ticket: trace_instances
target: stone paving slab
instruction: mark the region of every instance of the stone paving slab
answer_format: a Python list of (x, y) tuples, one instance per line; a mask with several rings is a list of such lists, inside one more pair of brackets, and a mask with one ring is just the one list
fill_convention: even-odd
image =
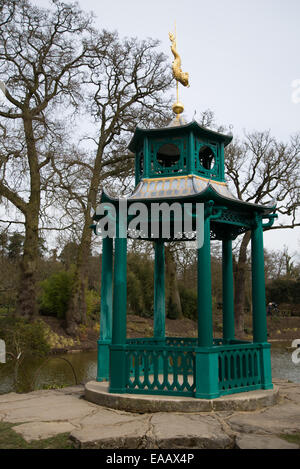
[(124, 449), (137, 449), (145, 447), (144, 439), (148, 429), (148, 418), (132, 419), (121, 419), (117, 422), (103, 424), (101, 412), (96, 414), (97, 421), (92, 424), (88, 422), (83, 423), (80, 429), (74, 430), (71, 434), (71, 439), (75, 442), (76, 446), (82, 449), (90, 449), (94, 448), (101, 449)]
[(284, 403), (271, 407), (267, 410), (252, 414), (248, 413), (237, 413), (228, 418), (227, 422), (234, 431), (246, 433), (267, 433), (271, 434), (288, 433), (293, 433), (300, 432), (300, 405), (295, 403), (285, 402)]
[(276, 436), (257, 435), (253, 435), (241, 434), (236, 439), (236, 448), (239, 449), (299, 449), (298, 445), (288, 442)]
[(19, 434), (28, 442), (35, 440), (39, 440), (49, 438), (57, 435), (63, 433), (71, 433), (75, 428), (75, 426), (68, 422), (37, 422), (27, 423), (19, 425), (14, 426), (13, 429)]
[(17, 424), (12, 428), (28, 441), (46, 438), (62, 433), (68, 432), (78, 448), (105, 448), (110, 449), (127, 448), (134, 449), (143, 448), (154, 449), (158, 448), (177, 449), (217, 448), (286, 449), (298, 448), (296, 444), (289, 443), (277, 436), (283, 433), (300, 433), (300, 384), (284, 382), (276, 382), (281, 396), (280, 402), (270, 407), (249, 411), (239, 411), (232, 409), (204, 412), (175, 412), (135, 413), (106, 408), (82, 399), (83, 387), (73, 387), (57, 390), (38, 391), (26, 394), (9, 394), (0, 396), (0, 419)]
[(22, 422), (43, 421), (59, 421), (70, 420), (76, 418), (82, 418), (95, 411), (95, 404), (90, 403), (76, 396), (70, 395), (66, 395), (59, 393), (54, 393), (29, 399), (6, 402), (2, 402), (0, 405), (0, 414), (4, 414), (3, 421), (14, 423)]
[(286, 398), (292, 401), (300, 403), (300, 386), (298, 383), (294, 383), (284, 382), (282, 383), (278, 383), (280, 386), (280, 393), (282, 398)]
[(225, 449), (234, 447), (234, 439), (229, 436), (224, 432), (221, 424), (216, 418), (209, 414), (173, 414), (159, 413), (152, 416), (151, 420), (153, 439), (158, 448), (163, 449), (173, 448), (206, 449)]
[(122, 448), (137, 449), (142, 448), (153, 449), (157, 448), (161, 449), (168, 448), (208, 448), (221, 449), (234, 447), (234, 439), (223, 432), (222, 426), (217, 419), (210, 415), (205, 415), (201, 414), (195, 415), (189, 413), (185, 414), (156, 413), (152, 415), (144, 416), (134, 416), (133, 414), (121, 415), (117, 413), (103, 412), (102, 408), (99, 412), (83, 420), (79, 429), (74, 430), (71, 434), (72, 440), (76, 442), (76, 446), (82, 448), (96, 448), (101, 449)]
[(0, 407), (2, 407), (2, 404), (11, 403), (15, 403), (29, 400), (30, 399), (35, 399), (39, 396), (44, 396), (56, 394), (57, 390), (49, 391), (51, 390), (38, 390), (40, 391), (36, 391), (28, 393), (16, 393), (12, 392), (5, 394), (0, 395)]

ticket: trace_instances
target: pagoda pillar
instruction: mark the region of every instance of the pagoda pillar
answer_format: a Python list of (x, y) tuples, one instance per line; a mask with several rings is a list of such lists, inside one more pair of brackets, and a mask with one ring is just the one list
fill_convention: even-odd
[(227, 342), (234, 338), (235, 334), (234, 319), (234, 298), (233, 275), (232, 245), (232, 239), (222, 239), (222, 285), (223, 307), (223, 339)]
[(252, 296), (253, 318), (253, 342), (267, 342), (266, 304), (265, 289), (264, 259), (263, 244), (263, 238), (262, 221), (258, 216), (256, 222), (256, 226), (252, 229), (251, 238), (252, 273)]
[(212, 310), (211, 267), (210, 238), (210, 217), (211, 211), (209, 208), (204, 218), (204, 241), (202, 247), (198, 249), (198, 345), (195, 356), (196, 380), (196, 387), (195, 398), (213, 399), (219, 396), (218, 379), (218, 354), (216, 349), (213, 345)]
[(163, 240), (156, 240), (154, 249), (155, 249), (154, 281), (154, 338), (164, 340), (165, 338), (165, 261), (164, 244)]
[(210, 217), (206, 216), (204, 219), (204, 239), (203, 246), (198, 251), (198, 299), (197, 297), (198, 305), (198, 346), (209, 347), (213, 345), (212, 315), (211, 276), (211, 264), (210, 241)]
[(102, 239), (102, 259), (101, 282), (101, 297), (100, 330), (100, 337), (97, 343), (98, 347), (97, 374), (97, 381), (107, 380), (109, 377), (109, 345), (111, 344), (112, 330), (112, 274), (113, 252), (113, 239), (108, 237)]
[(126, 341), (126, 325), (127, 303), (127, 237), (120, 237), (124, 234), (125, 224), (118, 213), (117, 218), (115, 245), (114, 268), (113, 304), (112, 339), (112, 343), (110, 349), (110, 392), (121, 393), (125, 393), (126, 375), (125, 351)]
[(252, 299), (253, 321), (253, 342), (260, 343), (261, 347), (262, 380), (262, 385), (263, 389), (269, 389), (273, 388), (271, 374), (271, 365), (270, 344), (267, 343), (267, 330), (266, 307), (265, 286), (264, 263), (263, 238), (263, 232), (262, 219), (258, 216), (255, 217), (255, 225), (252, 230), (251, 237), (252, 276)]

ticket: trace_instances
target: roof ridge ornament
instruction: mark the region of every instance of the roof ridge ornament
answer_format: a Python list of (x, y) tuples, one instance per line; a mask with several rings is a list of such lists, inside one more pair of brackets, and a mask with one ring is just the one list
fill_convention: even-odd
[(172, 64), (173, 77), (175, 78), (176, 82), (176, 86), (177, 100), (172, 107), (173, 111), (176, 115), (177, 119), (179, 119), (179, 115), (184, 111), (184, 106), (179, 100), (179, 96), (178, 83), (180, 82), (184, 87), (189, 87), (189, 74), (182, 71), (181, 66), (181, 59), (178, 53), (177, 48), (176, 24), (175, 24), (175, 34), (169, 32), (169, 38), (172, 44), (171, 46), (171, 50), (174, 56), (174, 60)]

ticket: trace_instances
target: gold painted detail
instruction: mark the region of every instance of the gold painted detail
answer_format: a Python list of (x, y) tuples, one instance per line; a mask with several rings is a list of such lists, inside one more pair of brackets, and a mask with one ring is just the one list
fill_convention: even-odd
[(179, 96), (178, 85), (179, 81), (184, 87), (189, 87), (189, 74), (182, 71), (181, 66), (181, 59), (179, 55), (177, 50), (176, 33), (176, 25), (175, 28), (175, 34), (169, 32), (169, 38), (171, 42), (171, 50), (174, 56), (174, 60), (172, 66), (173, 75), (176, 81), (177, 101), (173, 104), (172, 109), (176, 115), (178, 120), (180, 115), (184, 110), (184, 106), (179, 100)]
[(189, 75), (188, 73), (184, 73), (181, 68), (181, 59), (177, 51), (176, 44), (176, 38), (174, 34), (169, 32), (169, 37), (172, 44), (171, 46), (171, 50), (174, 56), (174, 60), (172, 65), (173, 75), (176, 81), (181, 83), (184, 86), (189, 86)]
[(156, 182), (160, 181), (173, 180), (183, 179), (192, 178), (198, 179), (202, 181), (204, 181), (208, 183), (221, 185), (223, 186), (227, 186), (227, 184), (225, 182), (217, 181), (206, 178), (196, 175), (191, 174), (191, 175), (165, 177), (159, 178), (143, 178), (142, 181), (147, 182), (152, 182), (156, 181)]

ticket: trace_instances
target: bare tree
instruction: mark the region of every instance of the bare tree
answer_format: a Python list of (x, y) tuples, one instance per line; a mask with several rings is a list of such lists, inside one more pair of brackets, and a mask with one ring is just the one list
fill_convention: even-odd
[[(296, 217), (300, 204), (300, 134), (291, 137), (289, 143), (278, 142), (271, 136), (269, 131), (246, 134), (243, 142), (237, 140), (227, 147), (225, 160), (227, 175), (230, 179), (231, 186), (240, 200), (257, 204), (262, 204), (272, 201), (277, 202), (277, 213), (282, 214), (282, 221), (267, 229), (280, 229), (293, 228), (300, 225)], [(243, 332), (243, 322), (247, 261), (247, 250), (251, 235), (248, 230), (243, 237), (239, 249), (235, 272), (235, 308), (236, 328), (238, 333)]]
[(16, 6), (17, 0), (13, 0), (7, 1), (1, 0), (0, 3), (0, 27), (2, 27), (9, 22), (10, 22), (14, 14)]
[[(104, 52), (94, 43), (89, 67), (90, 75), (86, 83), (88, 93), (87, 110), (92, 119), (95, 130), (94, 134), (88, 134), (84, 139), (92, 144), (85, 153), (85, 157), (72, 162), (74, 174), (80, 170), (80, 181), (66, 180), (64, 171), (57, 167), (60, 184), (69, 195), (70, 204), (76, 203), (80, 213), (82, 230), (80, 235), (73, 292), (67, 315), (68, 332), (74, 335), (77, 325), (86, 320), (86, 304), (85, 300), (86, 282), (86, 274), (91, 246), (91, 213), (95, 209), (104, 183), (114, 194), (117, 180), (120, 188), (128, 191), (128, 185), (133, 176), (134, 156), (126, 149), (136, 125), (157, 125), (157, 121), (164, 122), (169, 114), (169, 101), (164, 93), (169, 89), (172, 79), (169, 66), (164, 55), (158, 51), (158, 41), (150, 39), (140, 41), (135, 38), (119, 39), (118, 34), (103, 30), (99, 35), (98, 43), (106, 40), (109, 45)], [(86, 187), (82, 187), (84, 179)]]
[(1, 124), (0, 129), (1, 148), (0, 161), (0, 195), (16, 208), (25, 231), (24, 252), (21, 264), (21, 275), (18, 293), (18, 312), (27, 318), (37, 313), (35, 285), (35, 279), (37, 267), (39, 230), (39, 220), (41, 208), (42, 187), (47, 184), (47, 173), (55, 145), (55, 136), (57, 129), (55, 113), (61, 113), (71, 104), (77, 104), (81, 96), (81, 83), (84, 78), (82, 69), (88, 49), (85, 35), (90, 34), (91, 16), (83, 14), (76, 4), (66, 4), (58, 0), (51, 0), (51, 10), (35, 7), (27, 0), (7, 0), (0, 10), (0, 73), (1, 79), (0, 86), (3, 93), (3, 99), (0, 105)]

